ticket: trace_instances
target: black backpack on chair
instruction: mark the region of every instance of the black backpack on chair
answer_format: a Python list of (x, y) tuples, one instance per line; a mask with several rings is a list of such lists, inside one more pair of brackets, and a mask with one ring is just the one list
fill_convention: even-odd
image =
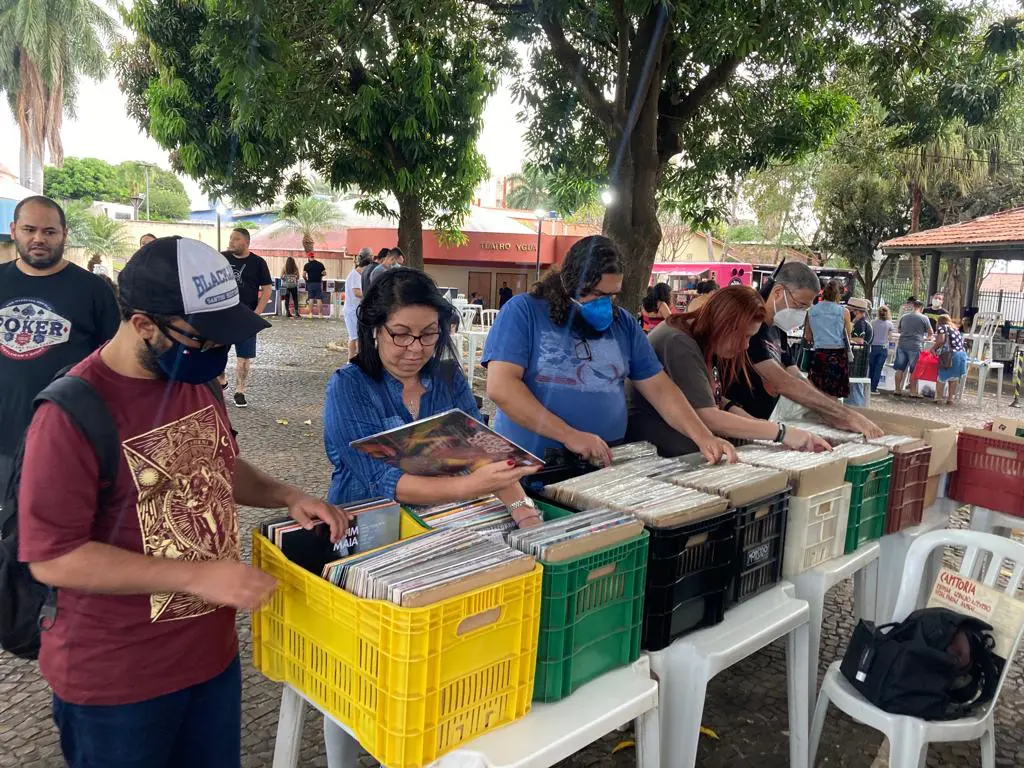
[(866, 700), (886, 712), (932, 720), (948, 720), (966, 716), (994, 698), (1004, 662), (993, 651), (992, 627), (983, 621), (943, 608), (925, 608), (912, 613), (902, 622), (878, 626), (863, 620), (858, 623), (840, 666), (841, 673)]
[[(26, 565), (18, 561), (18, 534), (17, 499), (25, 448), (23, 437), (7, 486), (0, 497), (0, 648), (22, 658), (34, 659), (38, 656), (41, 632), (53, 624), (57, 611), (56, 590), (37, 582)], [(33, 411), (46, 401), (59, 406), (92, 446), (99, 462), (101, 494), (113, 486), (118, 468), (120, 444), (116, 425), (103, 400), (92, 386), (79, 377), (67, 375), (68, 367), (58, 373), (56, 378), (33, 400)]]

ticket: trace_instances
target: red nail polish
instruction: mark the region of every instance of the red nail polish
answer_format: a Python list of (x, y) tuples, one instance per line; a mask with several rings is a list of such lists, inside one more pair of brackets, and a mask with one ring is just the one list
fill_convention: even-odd
[(514, 459), (510, 459), (506, 462), (509, 467), (513, 467), (517, 464), (516, 463)]

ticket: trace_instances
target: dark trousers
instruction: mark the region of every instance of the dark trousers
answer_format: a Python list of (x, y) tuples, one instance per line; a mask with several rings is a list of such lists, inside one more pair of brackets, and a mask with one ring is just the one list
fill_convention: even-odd
[(872, 346), (870, 349), (869, 364), (871, 387), (872, 392), (877, 391), (882, 374), (885, 362), (888, 355), (888, 347)]
[(289, 299), (291, 300), (291, 304), (294, 308), (296, 316), (299, 316), (298, 295), (298, 288), (296, 287), (285, 288), (283, 294), (283, 299), (285, 306), (286, 314), (290, 314), (289, 305)]
[(68, 768), (239, 768), (241, 748), (241, 676), (239, 660), (237, 656), (224, 672), (207, 682), (153, 699), (132, 704), (108, 706), (77, 705), (64, 702), (55, 695), (53, 699), (54, 718), (60, 733), (61, 746)]

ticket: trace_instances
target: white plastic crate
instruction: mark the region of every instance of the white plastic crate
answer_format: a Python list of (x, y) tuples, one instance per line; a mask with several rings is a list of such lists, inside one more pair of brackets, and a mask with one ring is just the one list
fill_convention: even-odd
[(841, 556), (844, 552), (851, 498), (852, 485), (846, 482), (842, 486), (807, 497), (790, 497), (783, 568), (783, 578), (789, 578), (837, 557)]

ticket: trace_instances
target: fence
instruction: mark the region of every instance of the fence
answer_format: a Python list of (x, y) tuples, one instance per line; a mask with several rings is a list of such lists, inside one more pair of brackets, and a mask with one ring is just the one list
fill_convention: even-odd
[[(1024, 294), (1016, 291), (982, 291), (977, 294), (976, 302), (980, 312), (1002, 312), (1005, 321), (1015, 324), (1024, 324)], [(882, 278), (875, 285), (873, 304), (877, 307), (882, 299), (889, 307), (899, 307), (912, 292), (912, 280), (902, 278)], [(927, 297), (921, 295), (921, 300), (927, 302)]]

